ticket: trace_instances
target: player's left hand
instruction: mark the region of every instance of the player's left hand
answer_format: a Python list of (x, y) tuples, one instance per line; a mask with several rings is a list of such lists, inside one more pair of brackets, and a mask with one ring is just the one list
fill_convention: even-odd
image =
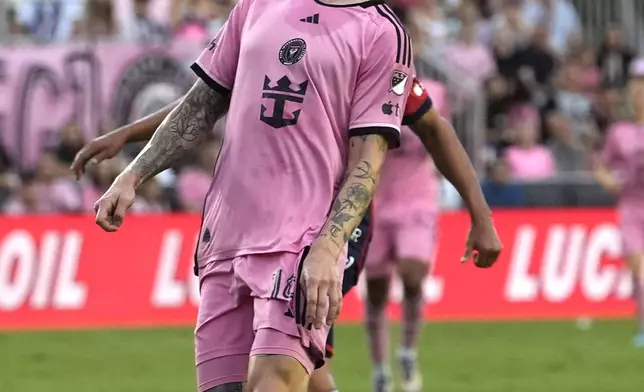
[(489, 268), (496, 262), (503, 248), (503, 246), (499, 238), (493, 222), (491, 218), (487, 218), (480, 221), (473, 222), (469, 233), (465, 252), (460, 261), (464, 263), (472, 259), (477, 267), (482, 268)]
[(311, 324), (317, 329), (321, 329), (324, 323), (330, 327), (339, 315), (342, 301), (342, 287), (337, 265), (338, 257), (334, 257), (333, 254), (322, 246), (318, 246), (314, 243), (303, 262), (302, 271), (300, 278), (300, 284), (304, 289), (306, 293), (307, 304), (306, 313), (306, 323)]

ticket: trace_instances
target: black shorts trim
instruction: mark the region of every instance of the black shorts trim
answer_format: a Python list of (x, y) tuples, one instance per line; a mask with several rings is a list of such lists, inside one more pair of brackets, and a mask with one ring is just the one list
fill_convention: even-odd
[(397, 149), (400, 145), (400, 131), (392, 126), (366, 126), (364, 127), (357, 127), (349, 129), (349, 137), (364, 136), (371, 135), (375, 134), (384, 136), (387, 141), (389, 145), (389, 149)]
[(196, 75), (210, 87), (217, 92), (223, 96), (227, 96), (231, 94), (231, 90), (223, 86), (208, 75), (199, 64), (195, 62), (190, 67)]
[(402, 121), (402, 125), (409, 126), (414, 124), (424, 115), (432, 108), (432, 101), (428, 96), (423, 103), (420, 108), (413, 113), (409, 115), (404, 116)]

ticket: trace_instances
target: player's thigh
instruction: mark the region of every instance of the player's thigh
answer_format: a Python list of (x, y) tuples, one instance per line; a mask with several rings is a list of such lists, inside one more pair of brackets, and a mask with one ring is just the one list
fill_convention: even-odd
[(404, 225), (398, 225), (395, 236), (395, 249), (394, 251), (397, 263), (398, 273), (405, 287), (410, 288), (416, 288), (420, 287), (429, 272), (436, 245), (436, 234), (434, 225), (428, 223), (424, 224)]
[(368, 280), (384, 278), (390, 278), (395, 272), (395, 266), (393, 263), (392, 252), (394, 243), (393, 240), (393, 231), (389, 225), (382, 223), (375, 223), (372, 233), (372, 239), (365, 257), (364, 274)]
[(201, 297), (194, 337), (195, 342), (196, 367), (198, 391), (212, 391), (216, 387), (231, 388), (245, 381), (247, 373), (249, 355), (254, 338), (253, 323), (253, 303), (250, 296), (244, 296), (237, 292), (231, 292), (231, 287), (235, 287), (235, 278), (231, 268), (231, 261), (211, 263), (200, 272), (200, 293)]
[[(283, 253), (251, 256), (251, 262), (245, 266), (247, 274), (244, 279), (252, 290), (254, 309), (253, 327), (255, 331), (255, 337), (251, 351), (251, 357), (261, 357), (260, 363), (271, 362), (274, 366), (268, 369), (281, 372), (273, 376), (278, 378), (284, 375), (280, 366), (287, 364), (298, 376), (304, 374), (308, 378), (315, 368), (323, 365), (327, 336), (330, 328), (325, 326), (319, 330), (305, 326), (305, 318), (306, 298), (303, 289), (299, 287), (299, 276), (301, 272), (301, 263), (307, 252), (301, 254)], [(250, 368), (249, 379), (257, 380), (259, 376), (253, 373), (260, 371), (261, 378), (267, 376), (268, 372), (257, 368)], [(338, 262), (338, 275), (342, 274), (344, 263)], [(300, 379), (294, 376), (286, 380), (298, 384)], [(294, 361), (284, 361), (283, 357), (289, 357)], [(272, 275), (273, 279), (266, 279)], [(342, 256), (344, 261), (346, 254)]]
[(308, 390), (310, 392), (331, 392), (337, 389), (332, 375), (330, 366), (330, 362), (328, 359), (324, 366), (314, 371), (309, 381)]
[(300, 362), (291, 356), (287, 355), (273, 354), (255, 354), (250, 357), (248, 381), (246, 388), (246, 392), (303, 392), (307, 391), (310, 375)]
[(643, 262), (642, 257), (644, 254), (644, 219), (638, 211), (620, 210), (618, 213), (622, 242), (623, 254), (625, 255), (626, 261), (630, 269), (636, 274), (642, 273)]

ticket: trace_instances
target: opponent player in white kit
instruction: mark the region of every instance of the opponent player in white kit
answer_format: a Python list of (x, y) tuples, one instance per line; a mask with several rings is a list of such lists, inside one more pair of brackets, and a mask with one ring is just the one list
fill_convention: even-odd
[(346, 244), (370, 203), (388, 147), (399, 145), (401, 116), (383, 108), (385, 104), (404, 108), (411, 81), (412, 52), (409, 39), (389, 8), (378, 0), (352, 4), (307, 0), (240, 0), (232, 11), (225, 26), (192, 67), (200, 79), (164, 121), (145, 148), (97, 202), (96, 222), (107, 231), (117, 230), (134, 199), (136, 187), (172, 165), (178, 158), (196, 147), (229, 105), (226, 134), (206, 203), (196, 258), (202, 292), (195, 337), (199, 391), (238, 391), (246, 381), (245, 391), (305, 391), (313, 369), (322, 365), (328, 330), (339, 313), (341, 300), (341, 275), (346, 257)]

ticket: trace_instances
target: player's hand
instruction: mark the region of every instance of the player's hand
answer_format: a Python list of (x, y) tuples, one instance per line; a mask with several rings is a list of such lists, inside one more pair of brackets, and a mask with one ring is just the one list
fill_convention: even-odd
[(460, 262), (466, 262), (472, 258), (477, 267), (484, 268), (489, 268), (496, 262), (503, 248), (503, 246), (499, 238), (493, 222), (491, 218), (487, 218), (480, 221), (473, 222), (469, 233), (465, 252)]
[(96, 216), (95, 221), (102, 229), (108, 232), (116, 232), (123, 222), (127, 209), (132, 206), (135, 196), (135, 188), (136, 180), (131, 173), (121, 173), (101, 198), (95, 203), (94, 208), (96, 212)]
[(122, 149), (127, 142), (127, 134), (117, 130), (92, 140), (84, 146), (76, 155), (70, 168), (75, 174), (77, 179), (80, 179), (84, 173), (87, 163), (97, 164), (104, 160), (116, 156)]
[(314, 242), (308, 254), (303, 261), (302, 272), (300, 279), (300, 285), (305, 290), (307, 302), (306, 315), (306, 323), (311, 324), (317, 329), (321, 329), (324, 323), (330, 327), (339, 315), (342, 301), (342, 287), (337, 265), (338, 259), (329, 251), (322, 246), (317, 246)]

